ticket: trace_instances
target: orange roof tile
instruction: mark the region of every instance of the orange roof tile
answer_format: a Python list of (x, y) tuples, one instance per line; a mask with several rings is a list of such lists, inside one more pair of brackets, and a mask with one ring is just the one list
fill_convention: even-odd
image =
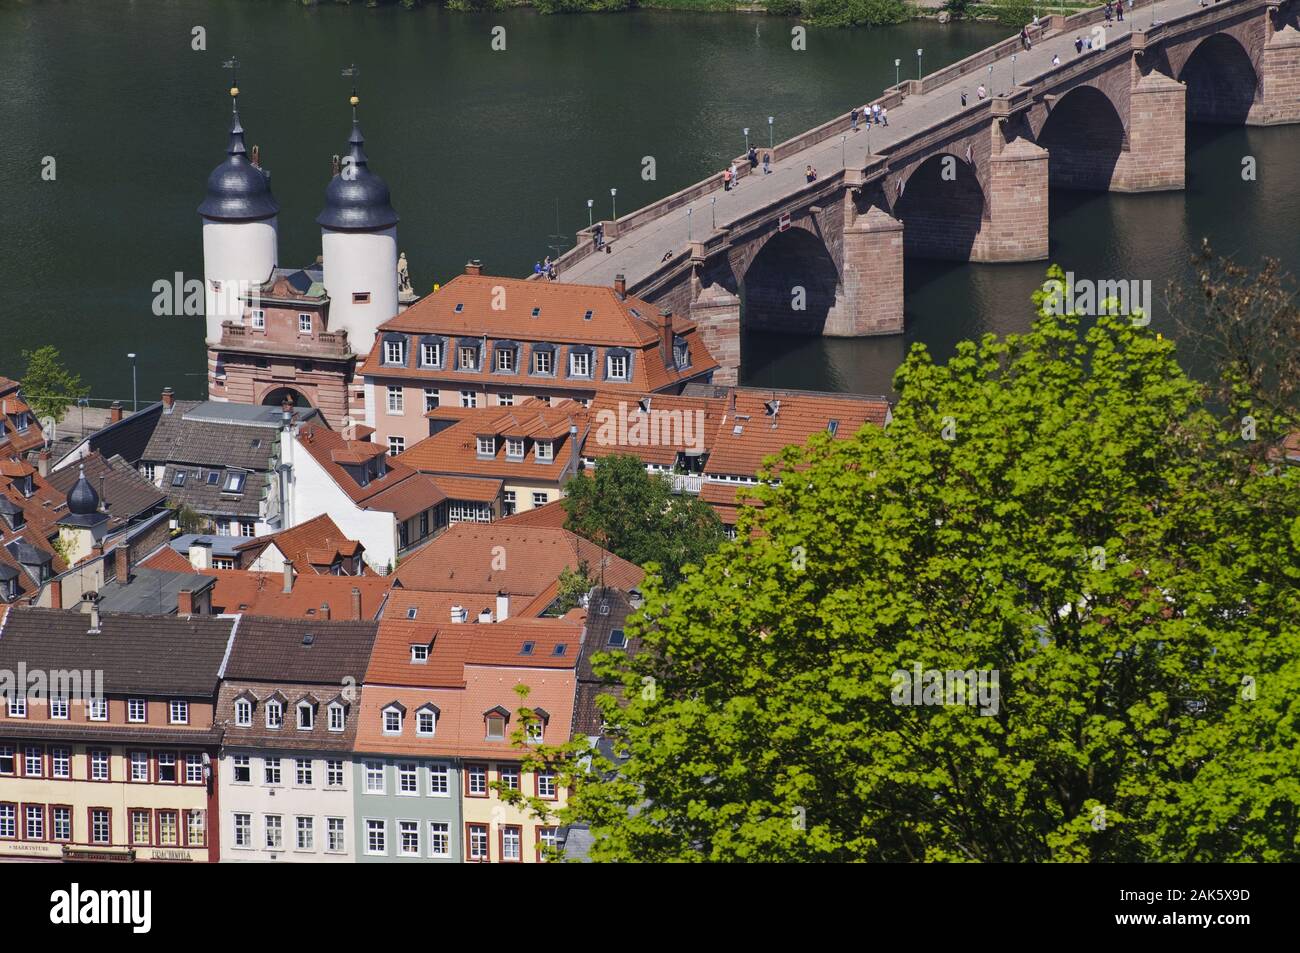
[(338, 557), (352, 557), (363, 548), (359, 542), (348, 538), (328, 514), (322, 514), (290, 528), (251, 540), (236, 547), (245, 565), (252, 564), (268, 546), (274, 544), (284, 557), (293, 561), (299, 571), (307, 571), (308, 567), (331, 566)]
[(330, 618), (339, 620), (352, 618), (352, 588), (360, 590), (362, 605), (361, 617), (365, 620), (375, 619), (394, 581), (392, 576), (338, 576), (299, 573), (295, 577), (291, 592), (283, 593), (283, 573), (250, 572), (242, 570), (206, 570), (204, 574), (217, 578), (213, 593), (213, 606), (218, 612), (251, 614), (287, 618), (321, 618), (321, 605), (330, 606)]
[(648, 464), (670, 466), (677, 462), (678, 453), (690, 451), (709, 452), (728, 408), (726, 397), (703, 397), (663, 394), (629, 394), (601, 391), (596, 394), (588, 410), (591, 429), (583, 446), (583, 456), (596, 459), (615, 454), (633, 454)]
[(567, 521), (567, 512), (564, 507), (562, 500), (556, 499), (544, 505), (512, 514), (503, 518), (497, 522), (518, 526), (561, 529), (565, 528)]
[(449, 500), (476, 502), (494, 502), (501, 494), (504, 484), (502, 480), (477, 477), (465, 477), (440, 474), (428, 477), (433, 481)]
[[(362, 487), (342, 465), (346, 462), (361, 462), (383, 454), (383, 450), (376, 446), (373, 453), (359, 449), (363, 441), (345, 441), (341, 435), (320, 424), (306, 424), (298, 431), (298, 444), (322, 467), (357, 506), (366, 509), (392, 512), (397, 519), (407, 519), (447, 498), (432, 480), (394, 459), (385, 460), (385, 474)], [(356, 460), (352, 461), (351, 454), (356, 454)], [(335, 454), (345, 457), (342, 461)]]

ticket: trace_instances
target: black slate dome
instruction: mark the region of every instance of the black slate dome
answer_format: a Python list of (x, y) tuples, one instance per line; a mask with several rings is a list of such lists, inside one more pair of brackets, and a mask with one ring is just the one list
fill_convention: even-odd
[(343, 230), (366, 230), (386, 228), (396, 224), (400, 218), (392, 206), (389, 188), (381, 177), (369, 170), (368, 161), (363, 148), (364, 140), (358, 124), (354, 119), (352, 134), (349, 139), (350, 148), (349, 157), (339, 174), (335, 175), (326, 188), (326, 205), (316, 222), (327, 228)]
[(86, 478), (82, 467), (77, 481), (67, 496), (67, 504), (69, 513), (73, 515), (82, 516), (94, 515), (99, 511), (100, 497), (91, 484)]
[(208, 218), (223, 220), (244, 221), (265, 219), (277, 214), (280, 208), (270, 189), (269, 177), (248, 159), (244, 142), (244, 133), (236, 110), (233, 114), (227, 153), (228, 158), (213, 170), (208, 179), (206, 197), (198, 209), (199, 213)]

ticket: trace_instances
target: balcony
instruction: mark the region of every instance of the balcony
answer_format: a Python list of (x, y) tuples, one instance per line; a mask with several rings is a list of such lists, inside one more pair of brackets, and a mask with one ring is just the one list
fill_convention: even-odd
[(696, 495), (700, 493), (704, 478), (701, 474), (673, 474), (668, 474), (674, 493)]
[(219, 348), (225, 350), (259, 354), (287, 355), (297, 357), (340, 360), (349, 357), (352, 353), (346, 330), (317, 332), (314, 336), (297, 335), (289, 336), (275, 334), (226, 321), (222, 325), (222, 330)]

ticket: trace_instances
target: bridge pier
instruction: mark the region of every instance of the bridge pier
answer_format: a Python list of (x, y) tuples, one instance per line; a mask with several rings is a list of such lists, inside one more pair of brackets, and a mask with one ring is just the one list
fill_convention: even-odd
[(846, 222), (842, 238), (842, 275), (833, 306), (827, 316), (823, 332), (825, 336), (853, 337), (902, 333), (904, 325), (903, 278), (903, 223), (874, 205), (861, 215), (855, 215), (851, 191), (846, 191), (845, 202)]
[(734, 385), (739, 384), (740, 348), (740, 298), (717, 283), (698, 291), (689, 307), (689, 317), (698, 327), (705, 345), (721, 366), (713, 374), (712, 381), (717, 384)]
[(1268, 37), (1264, 47), (1259, 68), (1261, 92), (1247, 117), (1247, 125), (1270, 125), (1300, 123), (1300, 30), (1290, 23), (1277, 30), (1273, 30), (1270, 22)]
[(990, 159), (986, 192), (987, 218), (982, 222), (970, 255), (971, 261), (992, 262), (1012, 262), (1041, 260), (1048, 257), (1049, 216), (1048, 212), (1049, 156), (1046, 150), (1024, 138), (1016, 138), (1007, 143), (997, 122), (993, 130), (993, 153)]
[(1139, 77), (1134, 66), (1135, 81), (1130, 90), (1128, 138), (1130, 149), (1120, 155), (1111, 180), (1110, 191), (1129, 192), (1180, 190), (1185, 188), (1186, 86), (1155, 70)]

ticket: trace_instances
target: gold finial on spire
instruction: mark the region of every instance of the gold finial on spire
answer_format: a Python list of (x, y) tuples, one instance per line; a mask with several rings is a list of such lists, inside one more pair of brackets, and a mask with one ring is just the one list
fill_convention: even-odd
[(237, 78), (237, 71), (240, 65), (237, 59), (233, 57), (222, 63), (223, 69), (228, 69), (232, 71), (232, 79), (229, 94), (232, 99), (232, 106), (239, 95), (239, 90)]
[(342, 70), (342, 76), (353, 80), (352, 88), (349, 102), (353, 110), (353, 118), (356, 119), (356, 109), (360, 101), (356, 88), (356, 79), (360, 73), (360, 69), (355, 64), (351, 64), (350, 66)]

